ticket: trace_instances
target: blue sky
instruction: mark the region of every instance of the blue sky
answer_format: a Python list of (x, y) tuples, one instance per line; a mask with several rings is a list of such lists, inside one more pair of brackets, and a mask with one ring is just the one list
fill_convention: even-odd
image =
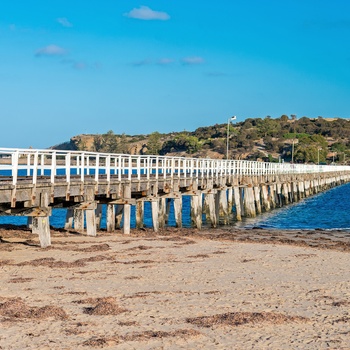
[(238, 120), (266, 116), (279, 117), (283, 114), (313, 117), (338, 117), (349, 118), (350, 74), (350, 2), (345, 0), (249, 0), (219, 0), (215, 1), (163, 0), (91, 0), (87, 1), (75, 0), (0, 0), (0, 110), (1, 116), (0, 147), (28, 147), (45, 148), (68, 140), (72, 136), (83, 133), (102, 133), (112, 130), (116, 133), (137, 134), (191, 130), (203, 126), (226, 122), (230, 116), (236, 115)]

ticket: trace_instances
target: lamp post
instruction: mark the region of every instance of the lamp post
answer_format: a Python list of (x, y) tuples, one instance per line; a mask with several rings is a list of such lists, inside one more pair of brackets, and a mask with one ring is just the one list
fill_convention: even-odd
[(293, 132), (292, 145), (292, 149), (291, 162), (293, 165), (294, 161), (294, 151), (295, 135), (296, 137), (295, 132), (295, 122), (297, 119), (297, 115), (293, 114), (291, 116), (293, 124)]
[(320, 163), (319, 153), (322, 148), (318, 147), (318, 166)]
[(229, 151), (229, 129), (230, 123), (234, 120), (236, 120), (236, 116), (231, 116), (233, 117), (228, 118), (227, 125), (227, 137), (226, 154), (226, 159), (228, 159)]

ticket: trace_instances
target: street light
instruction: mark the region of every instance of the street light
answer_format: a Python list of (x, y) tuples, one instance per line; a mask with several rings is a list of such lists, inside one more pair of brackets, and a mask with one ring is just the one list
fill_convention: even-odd
[(318, 165), (320, 164), (319, 153), (321, 149), (322, 151), (322, 148), (318, 147)]
[(227, 125), (227, 140), (226, 155), (226, 159), (228, 159), (229, 147), (229, 129), (230, 123), (234, 120), (236, 120), (236, 116), (231, 116), (233, 117), (228, 118)]
[(293, 132), (292, 145), (292, 149), (291, 162), (293, 165), (294, 161), (294, 151), (295, 135), (296, 137), (295, 132), (295, 122), (297, 119), (297, 115), (293, 114), (292, 113), (291, 117), (293, 124)]

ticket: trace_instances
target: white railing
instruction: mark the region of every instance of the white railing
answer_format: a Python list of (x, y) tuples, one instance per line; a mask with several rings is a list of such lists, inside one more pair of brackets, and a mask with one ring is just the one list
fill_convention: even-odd
[(196, 177), (234, 175), (257, 175), (280, 174), (317, 173), (340, 171), (350, 171), (350, 166), (318, 165), (282, 163), (271, 163), (254, 161), (238, 160), (205, 159), (197, 158), (138, 155), (111, 154), (103, 153), (70, 151), (52, 150), (0, 148), (0, 181), (6, 179), (11, 181), (15, 186), (19, 177), (28, 177), (34, 185), (38, 182), (38, 177), (46, 176), (53, 183), (60, 181), (70, 182), (72, 176), (78, 176), (82, 182), (86, 177), (93, 178), (98, 182), (100, 178), (109, 181), (115, 176), (118, 180), (125, 179), (129, 180), (145, 178), (149, 180), (152, 176), (157, 179), (165, 178), (177, 175), (186, 178)]

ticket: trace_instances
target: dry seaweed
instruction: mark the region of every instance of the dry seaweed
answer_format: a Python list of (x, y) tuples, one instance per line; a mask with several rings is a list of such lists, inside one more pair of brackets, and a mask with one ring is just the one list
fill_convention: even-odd
[(0, 304), (0, 314), (3, 316), (16, 319), (21, 319), (26, 318), (33, 319), (31, 318), (38, 319), (45, 319), (51, 317), (58, 319), (65, 319), (68, 317), (66, 313), (62, 308), (53, 306), (35, 307), (31, 307), (26, 305), (21, 298), (11, 298), (5, 302)]
[(88, 307), (84, 308), (84, 313), (91, 315), (119, 315), (119, 314), (127, 311), (128, 310), (122, 308), (116, 303), (115, 298), (111, 297), (104, 297), (106, 298), (101, 298), (95, 299), (96, 301), (96, 305), (92, 307)]
[(192, 318), (187, 318), (186, 322), (193, 324), (200, 327), (208, 327), (225, 325), (230, 326), (239, 326), (247, 324), (255, 324), (268, 322), (274, 324), (281, 324), (289, 322), (305, 322), (308, 320), (306, 318), (298, 316), (289, 316), (281, 314), (268, 312), (233, 312), (229, 313), (219, 314), (211, 316), (204, 316)]

